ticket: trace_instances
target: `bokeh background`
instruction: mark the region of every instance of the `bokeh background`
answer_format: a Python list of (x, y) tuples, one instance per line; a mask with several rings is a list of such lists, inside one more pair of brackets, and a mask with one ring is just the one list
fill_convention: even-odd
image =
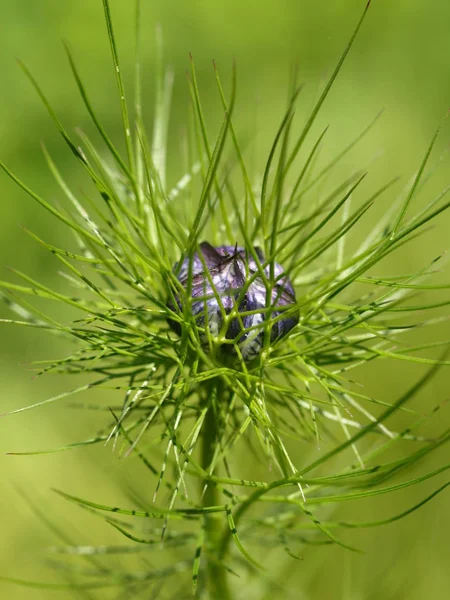
[[(181, 170), (180, 136), (187, 118), (188, 91), (185, 76), (191, 51), (196, 62), (204, 108), (212, 133), (222, 116), (211, 63), (214, 58), (226, 82), (234, 59), (238, 70), (237, 127), (252, 146), (255, 165), (266, 156), (286, 103), (290, 69), (297, 63), (299, 76), (308, 85), (299, 107), (308, 108), (334, 66), (360, 14), (365, 1), (253, 0), (177, 1), (143, 2), (143, 23), (145, 118), (150, 124), (153, 113), (156, 26), (163, 27), (165, 61), (174, 68), (175, 82), (169, 145), (169, 181), (175, 182)], [(324, 107), (320, 124), (331, 123), (327, 151), (330, 155), (350, 141), (384, 107), (385, 113), (357, 154), (346, 159), (347, 172), (371, 162), (371, 180), (380, 183), (399, 173), (405, 182), (415, 171), (434, 131), (450, 105), (450, 3), (446, 0), (376, 0), (341, 74)], [(58, 191), (45, 165), (39, 142), (44, 141), (67, 178), (77, 189), (82, 187), (80, 173), (33, 90), (16, 64), (16, 56), (23, 60), (39, 80), (69, 132), (78, 127), (89, 133), (93, 130), (70, 73), (61, 40), (69, 42), (104, 125), (119, 147), (121, 142), (119, 114), (101, 1), (0, 0), (0, 157), (43, 197), (58, 203)], [(43, 569), (39, 553), (57, 541), (23, 498), (24, 492), (78, 543), (116, 543), (118, 537), (84, 512), (68, 506), (50, 491), (52, 487), (113, 504), (120, 495), (116, 480), (127, 477), (133, 468), (102, 447), (45, 456), (5, 457), (4, 452), (54, 447), (91, 436), (103, 421), (105, 415), (72, 410), (62, 403), (0, 419), (0, 475), (2, 483), (0, 522), (0, 574), (50, 582), (52, 573)], [(335, 547), (305, 548), (302, 562), (293, 562), (287, 569), (300, 599), (444, 599), (450, 597), (449, 493), (445, 493), (400, 523), (380, 529), (363, 531), (350, 538), (366, 551), (359, 556)], [(49, 254), (29, 238), (21, 226), (31, 229), (52, 242), (63, 244), (66, 232), (5, 176), (0, 173), (0, 279), (13, 279), (6, 267), (13, 266), (50, 285), (62, 286), (57, 265)], [(53, 377), (34, 379), (28, 367), (29, 361), (63, 356), (65, 347), (59, 339), (31, 330), (0, 325), (0, 375), (2, 412), (33, 403), (66, 389), (73, 383)], [(125, 81), (131, 85), (134, 43), (133, 2), (110, 0)], [(388, 267), (394, 271), (429, 261), (448, 247), (450, 222), (447, 215), (436, 224), (434, 232)], [(363, 374), (365, 382), (387, 398), (404, 388), (421, 370), (395, 364), (374, 367)], [(446, 479), (442, 478), (396, 497), (365, 504), (364, 515), (380, 518), (408, 506)], [(31, 590), (0, 583), (0, 597), (15, 599), (66, 598), (69, 593)], [(422, 408), (448, 395), (448, 376), (441, 374), (422, 399)], [(448, 182), (448, 164), (445, 160), (433, 176), (432, 188), (439, 190)], [(433, 162), (445, 153), (449, 137), (449, 127), (443, 131)], [(427, 468), (446, 462), (446, 449), (432, 457)], [(450, 418), (449, 411), (442, 412), (440, 427)], [(260, 598), (257, 588), (248, 597)], [(7, 308), (0, 308), (1, 317), (7, 315)]]

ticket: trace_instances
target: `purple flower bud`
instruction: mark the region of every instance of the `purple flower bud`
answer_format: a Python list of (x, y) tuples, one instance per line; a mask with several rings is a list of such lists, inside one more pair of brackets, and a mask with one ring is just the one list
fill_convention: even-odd
[[(200, 340), (205, 343), (210, 339), (215, 340), (219, 335), (235, 342), (239, 348), (244, 360), (248, 361), (258, 356), (262, 350), (265, 330), (270, 331), (270, 342), (285, 336), (298, 322), (299, 318), (298, 310), (290, 311), (284, 316), (285, 310), (296, 304), (294, 288), (280, 265), (275, 263), (273, 271), (274, 282), (270, 283), (271, 269), (269, 265), (263, 269), (266, 282), (251, 253), (240, 247), (226, 246), (214, 247), (204, 241), (200, 246), (200, 253), (194, 252), (191, 261), (187, 258), (174, 266), (174, 272), (186, 291), (190, 290), (192, 300), (191, 311), (199, 330)], [(178, 322), (169, 319), (169, 324), (176, 333), (181, 334), (181, 328)], [(266, 261), (259, 247), (253, 249), (261, 264)], [(233, 344), (223, 343), (224, 351), (236, 352)], [(238, 316), (233, 316), (224, 324), (230, 314), (237, 305)], [(181, 311), (184, 301), (180, 296), (175, 297)], [(168, 302), (168, 307), (174, 310), (173, 304)], [(264, 312), (256, 312), (262, 308)], [(270, 302), (266, 301), (269, 294)]]

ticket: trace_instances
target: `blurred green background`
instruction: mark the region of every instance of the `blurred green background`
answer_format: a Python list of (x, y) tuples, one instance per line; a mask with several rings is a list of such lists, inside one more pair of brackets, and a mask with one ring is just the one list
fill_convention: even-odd
[[(339, 57), (365, 2), (358, 0), (315, 2), (304, 0), (283, 0), (266, 2), (227, 0), (180, 2), (166, 0), (159, 2), (143, 2), (145, 118), (149, 124), (153, 113), (156, 24), (162, 25), (166, 62), (174, 67), (175, 83), (169, 146), (169, 181), (175, 182), (182, 166), (179, 142), (187, 114), (188, 93), (185, 76), (191, 51), (196, 62), (204, 107), (213, 133), (222, 115), (210, 60), (214, 58), (227, 83), (233, 58), (238, 70), (237, 126), (252, 143), (256, 163), (265, 158), (286, 104), (290, 67), (297, 63), (300, 79), (308, 83), (303, 104), (307, 109)], [(446, 0), (374, 0), (368, 19), (322, 112), (321, 123), (331, 123), (328, 153), (344, 146), (383, 108), (387, 109), (358, 155), (353, 155), (346, 168), (356, 170), (378, 155), (370, 173), (379, 184), (395, 174), (411, 177), (450, 101), (450, 3)], [(21, 58), (39, 80), (69, 132), (79, 127), (91, 134), (93, 130), (70, 73), (61, 40), (69, 41), (94, 103), (111, 137), (121, 143), (119, 113), (101, 0), (65, 2), (58, 0), (0, 0), (0, 157), (32, 187), (49, 200), (58, 202), (58, 190), (47, 170), (39, 145), (43, 140), (76, 190), (83, 186), (78, 169), (14, 58)], [(39, 457), (8, 457), (4, 452), (57, 446), (91, 436), (103, 421), (105, 415), (69, 410), (60, 403), (0, 420), (0, 462), (2, 490), (0, 574), (50, 582), (52, 573), (41, 568), (39, 551), (57, 541), (30, 510), (17, 488), (24, 490), (42, 510), (52, 513), (77, 543), (117, 543), (117, 536), (83, 512), (67, 506), (49, 490), (53, 487), (108, 503), (121, 496), (116, 487), (117, 473), (131, 470), (104, 447)], [(366, 551), (359, 556), (334, 547), (304, 548), (303, 561), (288, 563), (289, 575), (300, 599), (450, 598), (448, 491), (418, 512), (397, 524), (356, 534), (351, 540)], [(49, 284), (62, 285), (53, 258), (29, 238), (20, 226), (28, 226), (50, 242), (63, 244), (66, 233), (4, 175), (0, 174), (2, 217), (0, 224), (0, 279), (10, 279), (9, 264)], [(47, 398), (76, 383), (50, 377), (33, 380), (26, 362), (65, 354), (61, 341), (32, 330), (0, 326), (0, 368), (3, 412)], [(131, 85), (133, 69), (133, 2), (110, 0), (125, 81)], [(381, 395), (404, 389), (416, 370), (393, 364), (382, 372), (376, 366), (363, 376)], [(445, 215), (427, 241), (426, 249), (420, 244), (402, 258), (402, 267), (425, 263), (448, 246), (450, 221)], [(434, 484), (365, 506), (365, 514), (377, 518), (401, 510), (439, 484)], [(0, 597), (15, 599), (66, 598), (67, 593), (39, 591), (0, 584)], [(443, 373), (428, 390), (424, 403), (446, 398), (448, 378)], [(439, 190), (448, 182), (446, 163), (435, 174), (432, 185)], [(449, 131), (446, 127), (434, 160), (446, 149)], [(426, 466), (446, 462), (444, 450)], [(261, 598), (256, 588), (245, 597)], [(448, 409), (441, 419), (449, 419)]]

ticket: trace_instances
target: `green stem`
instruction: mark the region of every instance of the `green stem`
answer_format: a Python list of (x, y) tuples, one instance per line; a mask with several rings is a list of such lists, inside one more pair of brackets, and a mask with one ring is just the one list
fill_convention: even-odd
[[(231, 600), (231, 595), (229, 590), (227, 569), (219, 563), (220, 545), (223, 533), (221, 518), (213, 514), (207, 514), (205, 518), (206, 545), (208, 549), (207, 575), (207, 585), (211, 600)], [(208, 406), (202, 433), (202, 448), (201, 463), (204, 470), (209, 471), (218, 441), (218, 430), (217, 413), (214, 409), (214, 404), (221, 401), (220, 394), (217, 395), (217, 386), (210, 386), (207, 402)], [(217, 487), (210, 481), (205, 491), (203, 498), (203, 506), (215, 506), (220, 504)]]

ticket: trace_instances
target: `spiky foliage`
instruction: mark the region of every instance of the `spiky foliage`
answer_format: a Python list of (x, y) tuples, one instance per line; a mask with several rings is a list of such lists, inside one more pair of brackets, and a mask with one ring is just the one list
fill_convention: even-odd
[[(127, 156), (122, 157), (103, 127), (68, 49), (69, 61), (83, 101), (109, 152), (105, 158), (82, 133), (82, 149), (72, 140), (33, 76), (23, 67), (69, 148), (95, 185), (99, 197), (80, 197), (70, 189), (45, 148), (45, 160), (67, 200), (68, 212), (43, 200), (2, 163), (3, 170), (75, 237), (76, 249), (59, 248), (38, 239), (62, 264), (75, 296), (67, 289), (54, 291), (20, 272), (21, 284), (1, 282), (2, 289), (50, 301), (45, 314), (26, 301), (5, 299), (22, 320), (2, 320), (49, 330), (77, 340), (76, 350), (68, 357), (45, 365), (41, 372), (85, 375), (86, 384), (14, 412), (35, 408), (96, 388), (123, 394), (122, 408), (112, 409), (101, 434), (57, 450), (106, 443), (141, 461), (155, 487), (152, 497), (135, 498), (136, 509), (102, 504), (59, 492), (67, 499), (96, 513), (134, 545), (81, 547), (70, 541), (58, 552), (90, 558), (92, 566), (85, 571), (69, 565), (67, 584), (27, 584), (59, 589), (88, 590), (108, 586), (123, 587), (123, 597), (147, 597), (153, 582), (173, 574), (177, 580), (178, 598), (209, 593), (210, 598), (231, 598), (230, 573), (261, 568), (263, 549), (278, 545), (294, 558), (298, 547), (307, 544), (337, 544), (351, 549), (351, 543), (341, 538), (341, 530), (376, 526), (403, 518), (437, 494), (444, 486), (404, 512), (382, 520), (366, 522), (334, 521), (332, 508), (348, 500), (375, 496), (411, 486), (448, 469), (449, 465), (411, 477), (407, 470), (450, 439), (448, 428), (438, 438), (423, 438), (420, 427), (425, 418), (406, 407), (441, 365), (449, 365), (445, 353), (438, 359), (420, 357), (420, 349), (449, 346), (446, 340), (419, 347), (408, 345), (408, 333), (437, 321), (424, 321), (420, 311), (448, 305), (446, 299), (418, 305), (408, 301), (418, 290), (438, 288), (423, 281), (434, 271), (434, 263), (408, 275), (383, 277), (376, 268), (380, 262), (419, 234), (450, 205), (443, 200), (448, 188), (413, 215), (409, 205), (423, 183), (427, 163), (438, 134), (433, 139), (406, 194), (395, 199), (390, 181), (366, 199), (360, 189), (365, 172), (354, 173), (334, 188), (319, 191), (320, 184), (369, 129), (319, 170), (316, 161), (326, 131), (313, 141), (308, 135), (364, 20), (368, 5), (331, 77), (297, 138), (291, 133), (297, 89), (276, 134), (258, 187), (252, 184), (233, 123), (235, 75), (228, 100), (215, 67), (219, 98), (225, 113), (215, 144), (210, 143), (192, 59), (189, 81), (194, 117), (190, 140), (191, 166), (171, 190), (166, 185), (166, 151), (171, 85), (170, 73), (158, 81), (158, 97), (152, 141), (146, 136), (141, 111), (138, 55), (134, 114), (130, 115), (121, 75), (108, 1), (103, 0), (123, 119)], [(288, 310), (300, 314), (300, 322), (285, 339), (272, 345), (267, 334), (262, 352), (253, 362), (245, 362), (237, 349), (234, 360), (224, 361), (217, 349), (224, 340), (198, 330), (190, 311), (192, 275), (184, 289), (172, 269), (182, 257), (193, 256), (204, 238), (215, 245), (242, 245), (252, 256), (268, 289), (276, 285), (275, 262), (283, 265), (296, 290), (298, 303)], [(355, 382), (359, 368), (385, 358), (429, 365), (429, 370), (392, 403), (365, 393)], [(135, 571), (108, 567), (108, 555), (158, 547), (158, 565)], [(80, 317), (68, 323), (58, 323), (52, 315), (50, 300), (75, 308)], [(380, 220), (372, 222), (369, 211), (378, 198), (389, 194), (392, 206)], [(390, 423), (400, 410), (410, 417), (407, 427), (397, 432)], [(316, 450), (312, 459), (306, 450), (300, 458), (293, 445), (301, 440)], [(364, 232), (364, 241), (352, 251), (347, 250), (356, 230)], [(254, 459), (271, 468), (257, 468), (266, 478), (254, 479)], [(182, 334), (176, 337), (167, 324), (175, 319)], [(327, 450), (317, 451), (317, 441), (327, 439)], [(185, 294), (181, 309), (173, 309), (180, 294)], [(254, 248), (261, 247), (266, 260), (262, 263)], [(151, 590), (155, 599), (160, 588), (158, 582)], [(299, 163), (300, 150), (307, 156)], [(241, 293), (252, 283), (250, 276)]]

